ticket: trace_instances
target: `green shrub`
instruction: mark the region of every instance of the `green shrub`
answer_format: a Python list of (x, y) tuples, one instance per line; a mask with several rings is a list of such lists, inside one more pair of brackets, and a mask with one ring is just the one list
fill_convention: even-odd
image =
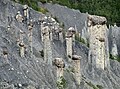
[(42, 3), (45, 4), (47, 1), (48, 0), (38, 0)]
[(39, 2), (39, 1), (43, 3), (43, 4), (47, 2), (58, 3), (58, 4), (66, 6), (70, 8), (79, 9), (80, 11), (85, 13), (88, 12), (88, 13), (97, 15), (104, 16), (107, 18), (108, 22), (108, 24), (112, 24), (115, 23), (120, 26), (120, 17), (119, 13), (120, 15), (120, 9), (119, 11), (120, 5), (119, 6), (120, 0), (101, 0), (103, 1), (97, 0), (12, 0), (15, 1), (19, 1), (19, 3), (23, 4), (27, 4), (36, 10), (36, 7), (32, 6), (34, 4), (30, 4), (34, 2)]
[(111, 58), (109, 59), (116, 60), (119, 62), (120, 62), (120, 56), (113, 56), (111, 53), (109, 57)]
[(65, 89), (67, 87), (67, 83), (63, 76), (61, 77), (60, 78), (57, 82), (57, 85), (58, 89)]
[(39, 6), (38, 11), (44, 13), (42, 14), (46, 14), (48, 11), (46, 8), (40, 7)]
[(100, 89), (103, 89), (103, 86), (99, 85), (95, 85)]
[(80, 42), (84, 44), (86, 44), (85, 40), (83, 38), (79, 37), (78, 37), (77, 33), (75, 36), (75, 40)]

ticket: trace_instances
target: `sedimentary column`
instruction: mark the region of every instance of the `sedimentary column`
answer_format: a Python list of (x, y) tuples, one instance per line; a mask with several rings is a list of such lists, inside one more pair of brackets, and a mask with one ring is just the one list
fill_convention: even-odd
[(66, 50), (67, 54), (68, 60), (70, 63), (72, 59), (72, 42), (73, 36), (72, 38), (72, 33), (68, 32), (67, 31), (66, 38)]
[(19, 38), (16, 38), (16, 42), (17, 46), (19, 46), (20, 40)]
[(44, 27), (44, 23), (41, 23), (41, 40), (43, 43), (43, 33), (42, 32)]
[(24, 5), (23, 9), (24, 15), (28, 21), (29, 18), (29, 14), (28, 5)]
[(16, 20), (19, 22), (23, 22), (23, 20), (24, 20), (22, 15), (21, 15), (20, 11), (18, 11), (16, 16)]
[(111, 54), (114, 59), (116, 59), (118, 57), (118, 53), (116, 41), (115, 36), (113, 36), (112, 39), (112, 43)]
[(20, 40), (18, 41), (23, 42), (23, 39), (24, 33), (21, 29), (20, 32)]
[(73, 69), (74, 75), (75, 80), (78, 85), (80, 85), (81, 80), (81, 76), (80, 63), (81, 56), (75, 55), (73, 55), (72, 58)]
[(24, 43), (22, 41), (20, 44), (19, 42), (20, 50), (20, 56), (23, 57), (24, 57), (25, 50), (24, 46), (25, 47)]
[(24, 33), (21, 29), (20, 32), (20, 38), (18, 43), (20, 48), (20, 56), (23, 57), (24, 57), (25, 49), (24, 48), (25, 46), (23, 41)]
[(29, 39), (30, 49), (31, 57), (33, 52), (32, 45), (32, 34), (33, 26), (32, 22), (33, 21), (29, 22), (28, 26), (29, 34), (28, 33)]
[(50, 36), (49, 33), (50, 30), (48, 26), (46, 26), (42, 28), (43, 39), (44, 47), (44, 61), (49, 64), (52, 65), (52, 53), (51, 42), (49, 36)]
[(63, 44), (63, 31), (61, 27), (59, 30), (59, 39)]
[(52, 29), (50, 29), (50, 39), (52, 42), (53, 38)]
[(8, 63), (9, 63), (8, 56), (8, 52), (7, 47), (3, 47), (3, 56), (5, 60), (4, 59), (5, 64)]
[(54, 62), (53, 60), (53, 66), (55, 66), (56, 70), (57, 81), (58, 80), (63, 76), (64, 70), (63, 70), (65, 66), (64, 62), (62, 58), (55, 58)]
[(88, 27), (89, 37), (89, 41), (90, 51), (92, 52), (90, 52), (92, 64), (96, 66), (97, 68), (101, 68), (103, 69), (108, 66), (109, 62), (109, 58), (108, 54), (109, 56), (108, 45), (107, 33), (107, 29), (106, 22), (107, 22), (105, 17), (102, 17), (93, 15), (89, 15), (88, 18)]

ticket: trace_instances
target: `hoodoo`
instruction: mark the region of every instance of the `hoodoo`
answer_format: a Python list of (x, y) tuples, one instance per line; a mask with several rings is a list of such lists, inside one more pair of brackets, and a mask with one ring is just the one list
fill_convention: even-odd
[(107, 21), (105, 17), (102, 17), (93, 15), (89, 15), (88, 18), (88, 28), (89, 38), (89, 42), (90, 52), (91, 50), (90, 55), (90, 62), (98, 68), (102, 68), (103, 69), (107, 67), (108, 67), (109, 61), (109, 56), (108, 45), (107, 32), (107, 28), (106, 23)]

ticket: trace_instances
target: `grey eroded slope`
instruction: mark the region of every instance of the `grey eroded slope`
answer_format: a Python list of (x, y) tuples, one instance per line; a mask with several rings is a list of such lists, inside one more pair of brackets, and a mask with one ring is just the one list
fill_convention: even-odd
[[(26, 22), (21, 23), (19, 22), (15, 19), (15, 15), (16, 15), (18, 10), (19, 10), (23, 13), (23, 6), (8, 0), (0, 0), (0, 81), (1, 83), (6, 82), (9, 87), (7, 88), (2, 88), (5, 89), (9, 89), (10, 86), (11, 87), (13, 87), (11, 89), (26, 89), (26, 87), (30, 85), (36, 87), (36, 89), (56, 89), (56, 79), (55, 72), (53, 67), (43, 62), (43, 58), (40, 53), (43, 49), (43, 44), (41, 41), (40, 30), (41, 32), (40, 25), (40, 24), (38, 20), (43, 14), (35, 11), (30, 8), (29, 7), (30, 13), (30, 19), (34, 19), (33, 36), (33, 54), (31, 59), (30, 55), (30, 51), (28, 47), (29, 46), (28, 39), (28, 33), (27, 26)], [(95, 85), (99, 85), (103, 86), (103, 89), (120, 89), (120, 66), (118, 62), (116, 61), (111, 61), (111, 70), (107, 71), (108, 70), (105, 71), (98, 69), (93, 68), (93, 70), (91, 70), (91, 64), (88, 64), (88, 59), (87, 59), (89, 48), (87, 48), (84, 44), (77, 42), (76, 41), (74, 49), (77, 53), (75, 54), (82, 56), (81, 63), (81, 70), (83, 78), (80, 88), (77, 86), (74, 80), (71, 72), (67, 72), (66, 67), (65, 69), (65, 73), (64, 73), (66, 81), (67, 81), (67, 88), (69, 89), (93, 89), (93, 86), (90, 86), (89, 82), (92, 82), (94, 86)], [(52, 44), (53, 55), (54, 59), (56, 57), (63, 57), (66, 64), (67, 66), (65, 39), (63, 43), (57, 40), (54, 40)], [(16, 43), (16, 39), (20, 30), (23, 30), (25, 33), (24, 37), (24, 41), (27, 47), (25, 56), (26, 57), (22, 58), (19, 56), (19, 48)], [(79, 27), (80, 22), (84, 24), (84, 20), (81, 16), (80, 19), (82, 19), (77, 22), (76, 23), (74, 19), (73, 21), (73, 15), (69, 14), (68, 17), (64, 22), (67, 20), (66, 25), (67, 29), (70, 25), (71, 26), (77, 24), (78, 28), (82, 29), (82, 25)], [(63, 19), (65, 18), (64, 16), (68, 14), (66, 13), (67, 12), (71, 13), (75, 13), (78, 17), (79, 20), (79, 12), (74, 11), (73, 9), (72, 12), (67, 9), (69, 8), (65, 9), (61, 6), (59, 6), (63, 8), (62, 11), (65, 13), (61, 14), (61, 16), (63, 15)], [(8, 51), (8, 60), (4, 59), (3, 56), (3, 48), (6, 47)], [(9, 24), (11, 26), (10, 30), (6, 29)], [(0, 87), (4, 85), (0, 84)], [(53, 6), (52, 8), (57, 8)], [(66, 12), (64, 12), (64, 9), (66, 10)], [(69, 19), (69, 15), (71, 16)], [(53, 13), (52, 10), (51, 13)], [(73, 25), (74, 22), (75, 24)]]
[(62, 5), (48, 3), (44, 4), (39, 3), (39, 6), (41, 6), (47, 9), (52, 16), (57, 18), (58, 20), (59, 21), (64, 23), (66, 29), (67, 29), (72, 26), (73, 27), (75, 27), (75, 24), (78, 30), (79, 31), (80, 31), (84, 28), (85, 24), (85, 21), (87, 21), (87, 15), (89, 14), (83, 13), (82, 13), (78, 10), (71, 9), (65, 6), (60, 6)]
[[(117, 47), (118, 53), (120, 56), (120, 27), (114, 26), (110, 26), (109, 31), (109, 48), (111, 52), (113, 38), (115, 39)], [(113, 37), (113, 36), (114, 36), (115, 37)]]

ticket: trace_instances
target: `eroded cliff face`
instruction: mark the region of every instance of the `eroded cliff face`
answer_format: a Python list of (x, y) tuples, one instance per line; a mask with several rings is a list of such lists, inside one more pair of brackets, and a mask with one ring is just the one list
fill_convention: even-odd
[[(88, 27), (87, 24), (87, 15), (82, 14), (78, 11), (67, 8), (62, 6), (49, 4), (43, 6), (49, 7), (49, 11), (54, 17), (47, 16), (39, 12), (34, 11), (33, 9), (25, 5), (21, 5), (8, 0), (0, 0), (0, 57), (0, 88), (3, 89), (120, 89), (120, 66), (119, 62), (110, 60), (109, 62), (110, 64), (109, 68), (107, 67), (104, 69), (92, 65), (90, 61), (90, 52), (91, 48), (88, 47), (84, 44), (75, 40), (77, 34), (79, 39), (80, 39), (82, 35), (87, 42), (89, 36), (87, 32)], [(100, 32), (104, 35), (106, 29), (101, 29), (106, 27), (105, 25), (101, 25), (99, 30), (98, 27), (100, 25), (95, 25), (97, 26), (92, 27), (92, 30), (99, 31), (98, 36)], [(64, 30), (59, 23), (55, 21), (54, 16), (56, 16), (61, 22), (64, 22), (66, 30)], [(108, 43), (99, 43), (103, 46), (103, 50), (96, 50), (105, 53), (104, 49)], [(83, 28), (87, 31), (81, 32)], [(116, 43), (118, 48), (119, 44), (120, 43)], [(60, 13), (58, 16), (57, 14), (58, 11)], [(72, 15), (67, 13), (67, 12), (72, 13)], [(57, 12), (53, 12), (57, 9)], [(101, 30), (105, 30), (102, 33)], [(91, 35), (91, 41), (93, 42)], [(96, 48), (98, 47), (96, 44)], [(59, 16), (60, 14), (60, 18), (58, 17)]]

